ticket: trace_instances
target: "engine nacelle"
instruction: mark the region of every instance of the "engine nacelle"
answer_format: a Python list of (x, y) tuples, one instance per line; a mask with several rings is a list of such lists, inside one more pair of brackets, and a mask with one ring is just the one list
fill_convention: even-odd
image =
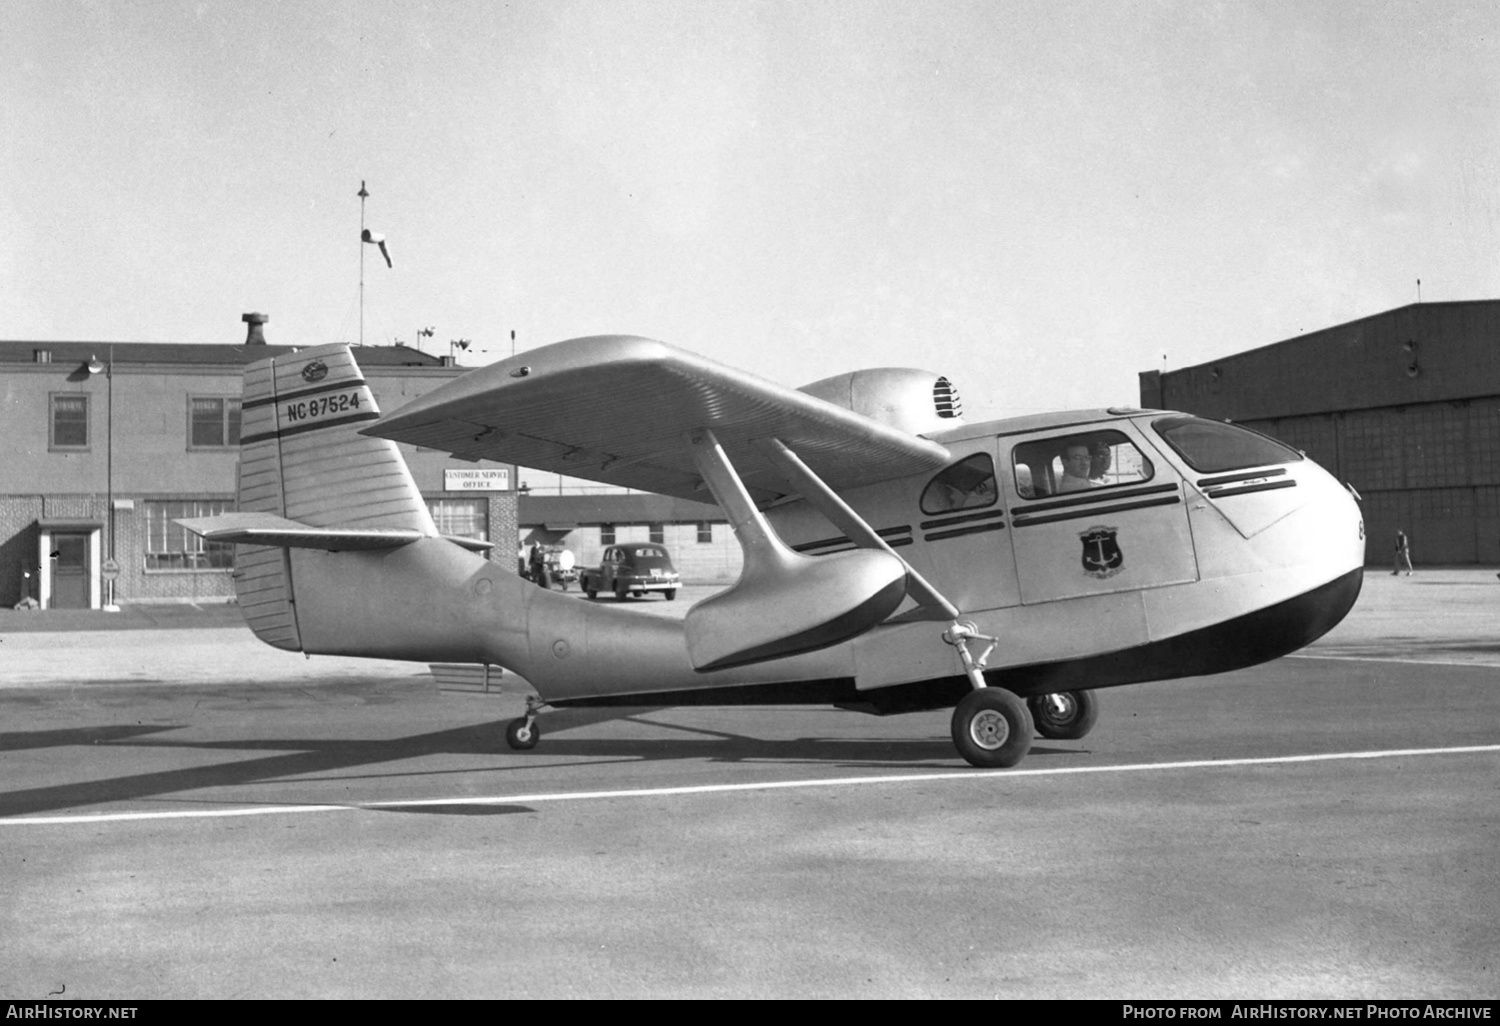
[(954, 426), (961, 422), (962, 410), (957, 390), (947, 378), (928, 371), (911, 368), (875, 368), (839, 374), (801, 387), (800, 391), (914, 435), (923, 434)]

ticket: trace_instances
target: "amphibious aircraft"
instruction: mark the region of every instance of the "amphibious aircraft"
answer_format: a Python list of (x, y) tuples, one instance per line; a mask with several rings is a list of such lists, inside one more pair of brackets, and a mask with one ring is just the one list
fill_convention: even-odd
[[(1233, 670), (1287, 654), (1323, 635), (1349, 611), (1362, 584), (1363, 522), (1352, 494), (1294, 448), (1240, 427), (1167, 411), (1115, 408), (966, 424), (955, 387), (936, 373), (904, 368), (854, 371), (793, 390), (648, 338), (605, 335), (556, 343), (470, 372), (383, 417), (348, 346), (317, 346), (249, 365), (244, 382), (238, 512), (180, 522), (206, 539), (236, 543), (237, 600), (255, 634), (274, 647), (310, 653), (497, 665), (521, 675), (537, 692), (506, 732), (513, 749), (535, 747), (544, 706), (824, 703), (878, 715), (953, 707), (952, 738), (960, 756), (979, 768), (1016, 765), (1035, 738), (1082, 738), (1096, 723), (1098, 688)], [(395, 442), (719, 504), (745, 553), (739, 581), (672, 620), (534, 587), (474, 542), (440, 536)]]

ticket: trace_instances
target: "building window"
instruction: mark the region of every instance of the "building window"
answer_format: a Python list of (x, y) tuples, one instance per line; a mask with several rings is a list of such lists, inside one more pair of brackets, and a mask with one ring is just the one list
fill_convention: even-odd
[(616, 543), (616, 529), (614, 524), (600, 524), (600, 545), (612, 545)]
[(51, 428), (50, 437), (51, 447), (55, 449), (87, 449), (89, 445), (89, 396), (82, 394), (53, 394), (51, 398), (51, 410), (50, 414)]
[(208, 542), (176, 523), (178, 519), (211, 516), (231, 511), (235, 504), (230, 500), (148, 501), (144, 503), (146, 538), (145, 569), (150, 570), (223, 570), (233, 568), (233, 545), (228, 543)]
[(446, 498), (429, 500), (429, 509), (438, 532), (442, 535), (488, 541), (488, 518), (489, 504), (488, 499), (471, 498), (463, 499)]
[(648, 525), (649, 535), (649, 541), (653, 543), (660, 544), (664, 543), (665, 539), (663, 525), (659, 523), (653, 523)]
[(703, 544), (711, 544), (713, 540), (712, 522), (697, 522), (697, 542)]
[(234, 398), (200, 397), (189, 397), (189, 448), (223, 448), (239, 445), (241, 417), (241, 400)]

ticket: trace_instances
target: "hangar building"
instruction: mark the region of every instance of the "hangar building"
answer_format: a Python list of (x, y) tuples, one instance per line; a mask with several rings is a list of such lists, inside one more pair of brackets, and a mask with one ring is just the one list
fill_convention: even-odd
[(1397, 529), (1409, 535), (1415, 564), (1500, 564), (1500, 299), (1410, 305), (1170, 373), (1150, 371), (1139, 374), (1142, 407), (1179, 410), (1254, 428), (1299, 448), (1362, 496), (1369, 565), (1390, 565)]
[[(248, 340), (242, 345), (0, 341), (0, 424), (6, 444), (0, 450), (0, 607), (30, 600), (46, 608), (98, 608), (113, 603), (229, 600), (234, 546), (207, 543), (174, 524), (175, 518), (208, 515), (234, 508), (239, 437), (241, 374), (246, 363), (296, 350), (264, 343), (263, 314), (247, 314)], [(404, 445), (400, 447), (442, 533), (496, 541), (491, 558), (512, 564), (518, 533), (515, 467), (467, 462)], [(451, 362), (404, 346), (359, 347), (357, 358), (381, 410), (392, 410), (466, 371)]]

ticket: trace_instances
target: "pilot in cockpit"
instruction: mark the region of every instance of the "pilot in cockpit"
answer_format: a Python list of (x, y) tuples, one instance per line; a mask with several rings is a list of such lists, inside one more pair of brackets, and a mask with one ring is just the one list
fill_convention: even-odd
[(1091, 479), (1094, 457), (1089, 444), (1081, 440), (1071, 440), (1064, 446), (1061, 456), (1063, 474), (1058, 483), (1058, 491), (1064, 493), (1096, 487), (1097, 483)]

